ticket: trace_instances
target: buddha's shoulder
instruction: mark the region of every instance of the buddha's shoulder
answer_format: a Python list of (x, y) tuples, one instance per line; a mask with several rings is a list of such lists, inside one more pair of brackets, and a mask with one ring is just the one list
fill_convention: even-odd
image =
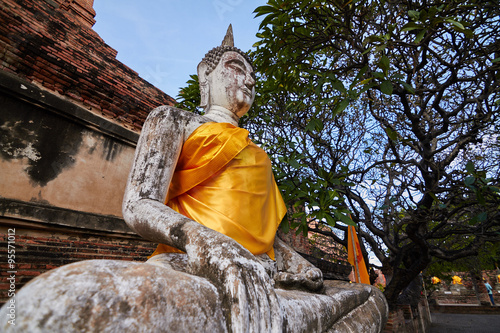
[(177, 108), (173, 106), (164, 105), (156, 108), (151, 111), (148, 116), (148, 119), (152, 118), (167, 119), (175, 120), (176, 119), (188, 120), (195, 119), (201, 117), (201, 116), (192, 112)]
[(183, 125), (187, 125), (193, 123), (197, 124), (201, 124), (207, 122), (206, 118), (202, 116), (189, 111), (183, 110), (172, 106), (168, 106), (164, 105), (156, 108), (151, 111), (147, 117), (146, 122), (161, 123), (165, 124), (166, 123)]

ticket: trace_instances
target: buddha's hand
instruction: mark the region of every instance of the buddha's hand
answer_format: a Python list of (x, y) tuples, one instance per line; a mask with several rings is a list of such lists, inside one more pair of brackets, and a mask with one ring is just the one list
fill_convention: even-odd
[(313, 292), (320, 292), (323, 288), (323, 276), (321, 271), (300, 255), (287, 244), (277, 237), (275, 239), (274, 248), (279, 272), (275, 275), (276, 287), (286, 289), (298, 289)]
[(207, 228), (197, 231), (195, 236), (190, 236), (185, 248), (188, 255), (190, 273), (207, 278), (215, 285), (221, 294), (226, 320), (230, 321), (232, 331), (264, 332), (279, 329), (282, 325), (281, 313), (277, 297), (274, 290), (274, 281), (269, 277), (264, 268), (251, 253), (231, 238)]
[(275, 275), (276, 286), (280, 288), (287, 289), (303, 289), (314, 292), (320, 291), (323, 287), (323, 279), (322, 272), (318, 269), (314, 267), (308, 267), (304, 271), (299, 273), (279, 272)]

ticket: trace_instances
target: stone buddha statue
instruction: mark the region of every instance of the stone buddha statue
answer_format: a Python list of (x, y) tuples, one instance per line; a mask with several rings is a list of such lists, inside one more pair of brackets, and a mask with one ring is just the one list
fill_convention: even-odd
[[(233, 46), (231, 27), (221, 46), (209, 51), (198, 67), (201, 98), (205, 113), (201, 116), (169, 106), (158, 107), (149, 114), (140, 136), (123, 203), (123, 213), (126, 223), (142, 237), (160, 244), (149, 260), (143, 263), (108, 260), (83, 261), (52, 270), (33, 280), (16, 295), (19, 308), (18, 326), (29, 332), (95, 332), (349, 332), (377, 332), (383, 329), (388, 311), (385, 299), (378, 289), (367, 285), (346, 283), (341, 281), (323, 281), (321, 272), (274, 235), (286, 209), (273, 177), (269, 157), (248, 139), (248, 131), (238, 127), (238, 121), (249, 109), (255, 97), (255, 77), (252, 64), (246, 54)], [(0, 326), (0, 331), (12, 328)]]
[[(269, 159), (265, 153), (248, 139), (248, 132), (238, 127), (238, 121), (251, 107), (255, 94), (255, 74), (248, 56), (233, 45), (231, 25), (221, 46), (212, 49), (199, 64), (198, 73), (202, 106), (205, 110), (203, 117), (172, 107), (161, 107), (154, 110), (146, 121), (138, 145), (123, 205), (124, 219), (137, 233), (160, 244), (148, 263), (167, 266), (177, 261), (177, 269), (198, 276), (202, 276), (228, 291), (221, 294), (224, 303), (232, 301), (231, 308), (226, 311), (232, 327), (250, 327), (246, 320), (265, 327), (282, 326), (279, 304), (274, 291), (275, 284), (317, 292), (324, 286), (321, 271), (305, 260), (275, 236), (278, 226), (287, 211), (274, 180)], [(186, 255), (170, 254), (183, 251)]]

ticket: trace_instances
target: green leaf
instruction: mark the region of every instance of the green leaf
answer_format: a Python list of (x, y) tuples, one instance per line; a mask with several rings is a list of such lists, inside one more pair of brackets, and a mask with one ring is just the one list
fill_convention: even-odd
[(275, 9), (274, 7), (265, 5), (266, 6), (261, 6), (257, 7), (254, 11), (255, 14), (256, 12), (255, 18), (266, 14), (271, 13), (275, 11)]
[(401, 82), (401, 83), (410, 94), (415, 94), (415, 89), (409, 84), (405, 82)]
[(386, 133), (391, 140), (396, 141), (398, 137), (398, 133), (389, 127), (386, 127), (385, 130)]
[(331, 83), (333, 88), (338, 91), (343, 92), (341, 93), (346, 93), (346, 89), (341, 81), (337, 79), (334, 79)]
[(499, 188), (495, 186), (488, 186), (488, 188), (492, 191), (496, 193), (500, 192), (500, 188)]
[(466, 171), (471, 174), (473, 174), (475, 171), (475, 167), (472, 161), (468, 161), (466, 165)]
[(363, 41), (363, 44), (371, 43), (376, 42), (382, 42), (385, 40), (381, 37), (376, 35), (372, 35), (368, 37)]
[(417, 29), (421, 29), (424, 27), (421, 25), (417, 24), (413, 22), (409, 22), (403, 26), (401, 30), (402, 32), (407, 31), (411, 31)]
[(423, 30), (419, 32), (415, 38), (414, 43), (420, 43), (424, 37), (425, 33), (426, 33), (426, 29), (423, 29)]
[(386, 80), (381, 83), (380, 88), (381, 92), (387, 95), (392, 95), (393, 89), (392, 83), (390, 81)]
[(348, 225), (355, 226), (357, 226), (355, 222), (349, 217), (341, 213), (335, 211), (334, 213), (336, 218), (342, 222)]
[(478, 213), (477, 219), (478, 217), (478, 221), (483, 222), (485, 222), (487, 218), (488, 215), (487, 212), (483, 212), (479, 214)]
[(464, 182), (466, 186), (470, 187), (474, 184), (475, 180), (475, 177), (471, 176), (465, 178)]
[(434, 193), (430, 192), (428, 193), (433, 199), (433, 200), (439, 203), (440, 201)]
[(460, 23), (452, 19), (446, 19), (445, 22), (453, 24), (453, 25), (462, 30), (465, 30), (465, 27)]
[(478, 191), (476, 194), (477, 199), (479, 204), (484, 206), (486, 203), (486, 202), (482, 193)]
[(420, 17), (420, 13), (418, 11), (410, 10), (408, 12), (409, 17), (413, 20), (418, 20)]
[(384, 50), (387, 46), (387, 44), (385, 43), (380, 45), (379, 44), (376, 48), (375, 46), (374, 52), (379, 52)]
[(280, 224), (280, 228), (284, 233), (288, 233), (290, 229), (290, 225), (286, 214), (285, 216), (282, 220)]
[(358, 85), (364, 85), (368, 83), (375, 78), (371, 77), (366, 79), (365, 79), (359, 82)]
[(387, 76), (387, 73), (390, 68), (390, 62), (388, 57), (384, 55), (383, 55), (380, 60), (379, 62), (379, 66), (383, 71), (386, 76)]
[(321, 131), (323, 128), (323, 123), (320, 119), (314, 118), (309, 121), (305, 128), (306, 131)]
[(346, 98), (343, 100), (338, 104), (336, 106), (334, 109), (333, 113), (335, 114), (339, 114), (340, 113), (345, 109), (346, 109), (349, 104), (350, 101), (349, 98)]
[(482, 222), (486, 221), (487, 217), (487, 213), (485, 212), (483, 212), (473, 217), (469, 220), (469, 224), (472, 225), (474, 225), (478, 222)]
[(289, 160), (289, 166), (290, 164), (293, 168), (297, 169), (300, 169), (301, 167), (301, 166), (296, 160), (292, 159)]
[(336, 221), (330, 214), (326, 214), (326, 216), (325, 217), (328, 224), (329, 225), (332, 227), (335, 227), (336, 225)]
[(277, 17), (278, 15), (278, 13), (270, 13), (272, 14), (268, 14), (262, 21), (259, 26), (259, 30), (263, 29), (266, 26), (271, 23), (271, 21)]

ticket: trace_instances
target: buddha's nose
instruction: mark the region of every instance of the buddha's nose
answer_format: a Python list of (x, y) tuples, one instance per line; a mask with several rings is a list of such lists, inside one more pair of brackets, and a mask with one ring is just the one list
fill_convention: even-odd
[(253, 75), (253, 73), (247, 73), (245, 79), (245, 85), (250, 89), (252, 89), (255, 85), (256, 81)]

